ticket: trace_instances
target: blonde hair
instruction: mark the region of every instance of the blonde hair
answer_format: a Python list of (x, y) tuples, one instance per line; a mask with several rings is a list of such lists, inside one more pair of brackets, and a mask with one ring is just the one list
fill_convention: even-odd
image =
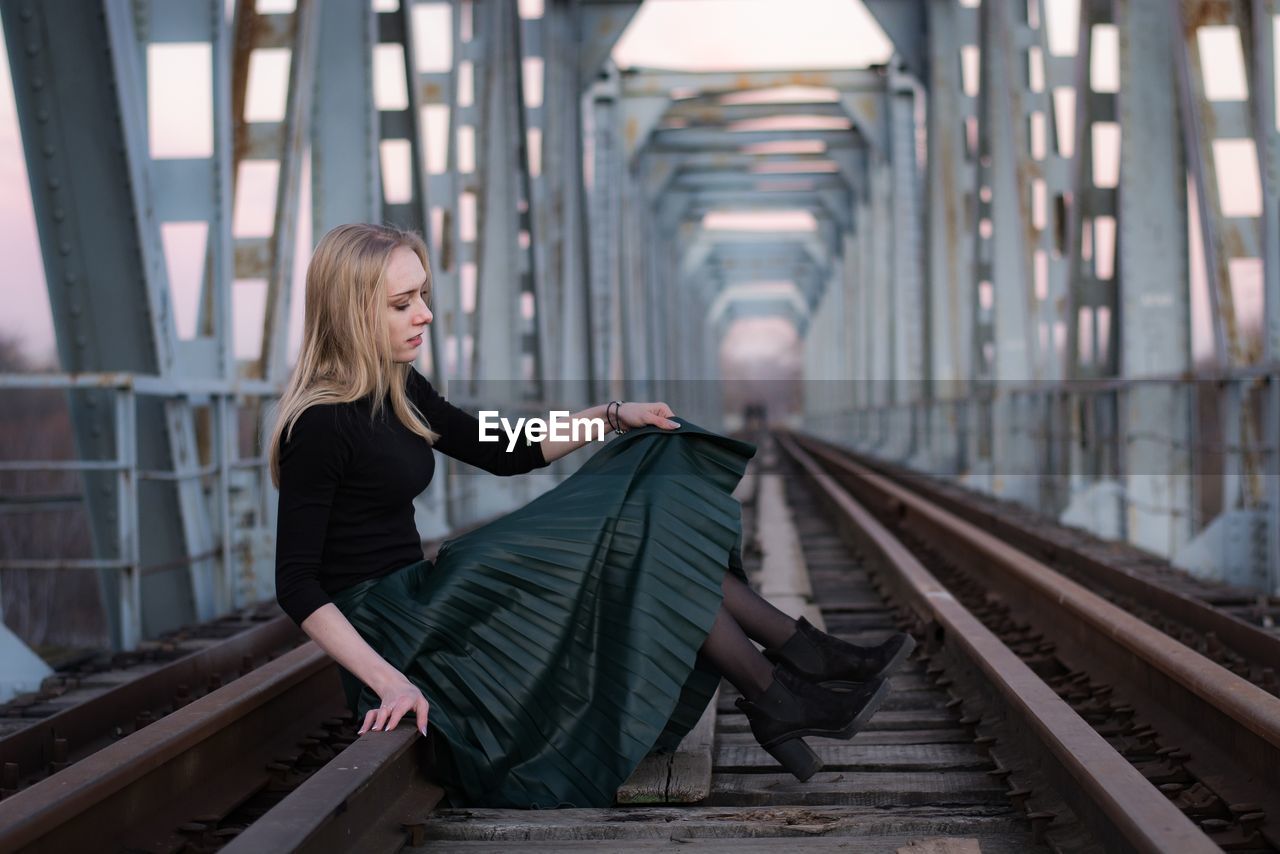
[(387, 226), (368, 224), (348, 224), (333, 228), (318, 242), (306, 272), (304, 324), (300, 354), (289, 381), (278, 404), (268, 452), (272, 481), (278, 488), (280, 450), (301, 414), (312, 405), (354, 402), (372, 394), (372, 415), (377, 417), (389, 392), (391, 409), (403, 425), (432, 444), (439, 438), (405, 393), (410, 365), (392, 360), (385, 309), (384, 278), (390, 255), (398, 247), (408, 248), (417, 255), (427, 273), (428, 294), (432, 285), (426, 247), (418, 234)]

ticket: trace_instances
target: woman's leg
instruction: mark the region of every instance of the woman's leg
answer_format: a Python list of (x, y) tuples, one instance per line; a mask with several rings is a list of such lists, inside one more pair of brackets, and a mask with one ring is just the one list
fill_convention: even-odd
[(797, 630), (797, 621), (769, 603), (731, 572), (726, 571), (722, 583), (723, 605), (746, 636), (770, 648), (781, 647)]
[(754, 645), (727, 609), (722, 605), (717, 614), (713, 626), (699, 652), (750, 701), (756, 699), (766, 691), (774, 679), (773, 670), (774, 666)]

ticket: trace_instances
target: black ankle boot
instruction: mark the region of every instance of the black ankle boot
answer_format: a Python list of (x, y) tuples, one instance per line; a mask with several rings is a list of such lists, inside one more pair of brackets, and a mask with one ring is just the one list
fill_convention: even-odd
[(740, 697), (735, 704), (748, 718), (753, 735), (763, 748), (800, 781), (806, 781), (823, 766), (820, 758), (803, 740), (803, 735), (849, 739), (870, 719), (888, 694), (888, 682), (882, 678), (869, 681), (848, 692), (834, 692), (796, 678), (781, 667), (775, 667), (773, 680), (765, 692), (753, 701)]
[(785, 663), (795, 674), (829, 689), (846, 690), (854, 688), (857, 684), (885, 675), (898, 666), (915, 649), (915, 640), (907, 633), (898, 633), (876, 646), (868, 647), (842, 641), (814, 627), (802, 616), (797, 621), (797, 631), (780, 647), (764, 649), (764, 655), (776, 663)]

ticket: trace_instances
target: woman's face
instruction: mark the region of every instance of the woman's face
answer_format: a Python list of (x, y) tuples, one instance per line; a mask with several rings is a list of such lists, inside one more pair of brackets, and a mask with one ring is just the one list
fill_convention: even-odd
[(423, 344), (423, 333), (433, 317), (426, 303), (428, 296), (426, 272), (416, 253), (401, 245), (392, 251), (384, 278), (387, 294), (387, 319), (392, 357), (395, 362), (412, 362), (416, 360)]

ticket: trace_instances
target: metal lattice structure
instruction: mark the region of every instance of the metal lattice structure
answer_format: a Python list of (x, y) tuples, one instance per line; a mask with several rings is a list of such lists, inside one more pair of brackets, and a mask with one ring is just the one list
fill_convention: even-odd
[[(66, 388), (80, 462), (59, 465), (82, 472), (94, 560), (2, 560), (3, 569), (97, 569), (117, 647), (270, 595), (274, 501), (257, 437), (288, 369), (288, 321), (307, 223), (312, 240), (343, 221), (384, 221), (423, 232), (432, 253), (436, 318), (419, 368), (459, 401), (581, 407), (614, 396), (663, 400), (698, 423), (721, 424), (719, 346), (739, 318), (784, 317), (804, 336), (805, 426), (839, 442), (963, 482), (1170, 557), (1191, 569), (1265, 590), (1279, 587), (1280, 239), (1277, 220), (1274, 3), (1263, 0), (1082, 0), (1073, 51), (1051, 43), (1043, 1), (867, 0), (897, 52), (885, 67), (712, 73), (617, 67), (607, 58), (640, 2), (438, 0), (362, 3), (103, 0), (97, 15), (75, 2), (0, 1), (64, 377), (5, 376), (2, 387)], [(155, 155), (147, 138), (155, 50), (176, 44), (208, 57), (210, 147), (203, 156)], [(446, 471), (417, 503), (426, 536), (528, 499), (536, 485), (487, 483)], [(177, 335), (163, 233), (171, 223), (202, 223), (206, 245), (195, 335)], [(762, 233), (709, 227), (708, 214), (802, 211), (813, 228)], [(1204, 50), (1236, 44), (1247, 90), (1225, 98), (1206, 84)], [(262, 66), (288, 67), (281, 109), (267, 117), (246, 110)], [(1256, 204), (1243, 209), (1220, 191), (1224, 159), (1256, 163)], [(1193, 314), (1198, 268), (1203, 267), (1212, 364), (1192, 363)], [(236, 356), (233, 318), (255, 300), (263, 319), (249, 356)], [(238, 229), (235, 214), (265, 192), (273, 199), (269, 227)], [(1241, 269), (1258, 271), (1260, 318), (1242, 304)], [(4, 462), (4, 471), (49, 469), (47, 461)]]

